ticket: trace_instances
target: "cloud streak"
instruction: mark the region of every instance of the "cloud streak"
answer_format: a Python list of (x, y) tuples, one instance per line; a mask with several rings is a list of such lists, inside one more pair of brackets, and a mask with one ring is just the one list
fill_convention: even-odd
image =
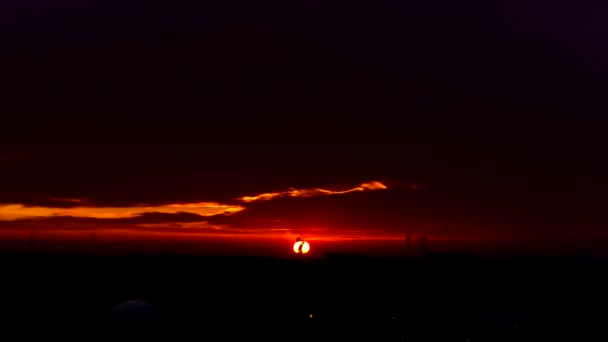
[[(246, 206), (239, 204), (231, 204), (211, 202), (177, 203), (149, 206), (142, 205), (126, 206), (101, 206), (83, 205), (84, 201), (77, 199), (53, 199), (53, 201), (64, 205), (67, 203), (75, 205), (67, 207), (59, 205), (55, 206), (47, 206), (39, 205), (35, 206), (16, 203), (0, 204), (0, 221), (11, 221), (50, 218), (84, 218), (102, 220), (113, 220), (136, 219), (155, 214), (166, 214), (171, 215), (184, 214), (191, 214), (203, 217), (210, 217), (220, 215), (230, 215), (245, 210)], [(369, 181), (351, 189), (335, 191), (318, 188), (308, 189), (290, 189), (286, 191), (260, 194), (252, 196), (244, 196), (236, 199), (236, 201), (248, 203), (259, 201), (265, 201), (285, 197), (309, 197), (345, 194), (354, 192), (378, 190), (388, 188), (383, 184), (376, 181)]]
[(320, 196), (346, 194), (353, 192), (373, 190), (379, 190), (388, 188), (383, 184), (376, 181), (362, 183), (362, 184), (354, 188), (341, 191), (335, 191), (318, 188), (308, 189), (291, 189), (280, 192), (265, 193), (252, 196), (245, 196), (238, 198), (238, 200), (246, 203), (258, 201), (265, 201), (283, 197), (307, 197)]
[(146, 214), (155, 213), (171, 214), (186, 213), (194, 214), (206, 217), (221, 214), (228, 214), (237, 212), (245, 209), (244, 206), (224, 204), (212, 202), (200, 202), (198, 203), (172, 204), (153, 206), (108, 207), (78, 206), (67, 208), (35, 206), (26, 206), (22, 204), (10, 204), (0, 205), (0, 220), (9, 221), (37, 218), (72, 217), (76, 218), (121, 219), (135, 218)]

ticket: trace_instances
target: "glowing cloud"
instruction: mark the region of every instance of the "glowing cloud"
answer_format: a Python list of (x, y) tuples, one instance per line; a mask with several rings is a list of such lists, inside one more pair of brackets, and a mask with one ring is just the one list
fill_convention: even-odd
[(388, 188), (383, 184), (376, 181), (362, 183), (362, 184), (354, 188), (341, 191), (333, 191), (319, 188), (307, 189), (291, 189), (280, 192), (266, 193), (253, 196), (244, 196), (237, 199), (244, 202), (264, 201), (280, 197), (307, 197), (327, 195), (343, 194), (360, 191), (373, 190), (379, 190)]
[(361, 188), (365, 188), (363, 189), (373, 190), (386, 189), (387, 187), (383, 184), (379, 182), (375, 181), (370, 181), (372, 182), (363, 183), (358, 187)]
[(238, 205), (229, 205), (211, 202), (202, 202), (200, 203), (171, 204), (156, 206), (107, 207), (91, 207), (83, 206), (67, 208), (63, 208), (32, 206), (25, 206), (21, 204), (14, 204), (0, 205), (0, 220), (15, 220), (33, 218), (66, 217), (112, 219), (131, 218), (139, 216), (146, 213), (165, 213), (169, 214), (186, 213), (196, 214), (202, 216), (211, 216), (219, 214), (228, 214), (240, 211), (245, 208)]
[[(57, 201), (74, 203), (76, 206), (65, 208), (48, 206), (28, 206), (21, 204), (0, 204), (0, 221), (12, 221), (26, 219), (64, 217), (107, 219), (119, 219), (134, 218), (149, 213), (159, 213), (168, 214), (189, 213), (207, 217), (222, 214), (230, 214), (242, 211), (246, 207), (236, 204), (227, 204), (212, 202), (181, 203), (152, 206), (138, 206), (112, 207), (77, 205), (85, 202), (79, 199), (52, 199)], [(317, 188), (309, 189), (290, 189), (286, 191), (262, 194), (237, 198), (237, 200), (244, 202), (265, 201), (280, 197), (306, 197), (345, 194), (350, 192), (381, 190), (388, 188), (383, 184), (376, 181), (370, 181), (362, 184), (354, 188), (341, 191), (335, 191)]]

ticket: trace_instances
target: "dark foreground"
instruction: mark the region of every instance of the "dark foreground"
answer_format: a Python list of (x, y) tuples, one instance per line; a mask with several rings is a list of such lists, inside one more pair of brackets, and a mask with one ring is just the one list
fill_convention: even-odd
[[(605, 334), (608, 279), (604, 281), (608, 265), (605, 261), (551, 258), (482, 259), (463, 255), (437, 255), (415, 260), (392, 260), (358, 257), (330, 256), (324, 259), (216, 258), (212, 257), (158, 256), (104, 257), (40, 254), (36, 255), (2, 255), (1, 309), (5, 328), (13, 328), (25, 337), (43, 332), (47, 336), (115, 337), (130, 332), (139, 340), (147, 334), (166, 340), (188, 339), (202, 341), (256, 340), (297, 341), (506, 341), (599, 338)], [(121, 302), (135, 299), (150, 303), (154, 308), (142, 310), (151, 316), (146, 320), (137, 320), (139, 314), (121, 318), (111, 309)]]

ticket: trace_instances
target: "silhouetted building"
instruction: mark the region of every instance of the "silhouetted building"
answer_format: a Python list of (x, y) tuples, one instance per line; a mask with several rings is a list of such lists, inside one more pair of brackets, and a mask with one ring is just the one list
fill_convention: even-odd
[(410, 233), (408, 234), (406, 234), (404, 240), (405, 238), (405, 256), (407, 257), (411, 257), (412, 255), (412, 234)]
[(428, 234), (425, 231), (419, 239), (420, 249), (422, 256), (426, 256), (428, 254), (428, 250), (427, 239)]

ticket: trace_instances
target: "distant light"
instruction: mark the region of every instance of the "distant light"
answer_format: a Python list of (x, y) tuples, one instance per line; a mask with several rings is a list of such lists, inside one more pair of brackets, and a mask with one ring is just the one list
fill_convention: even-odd
[(308, 242), (304, 241), (298, 241), (293, 245), (293, 249), (295, 253), (300, 254), (305, 254), (309, 252), (310, 250), (310, 246)]
[(311, 320), (313, 318), (313, 314), (310, 314), (309, 317)]

